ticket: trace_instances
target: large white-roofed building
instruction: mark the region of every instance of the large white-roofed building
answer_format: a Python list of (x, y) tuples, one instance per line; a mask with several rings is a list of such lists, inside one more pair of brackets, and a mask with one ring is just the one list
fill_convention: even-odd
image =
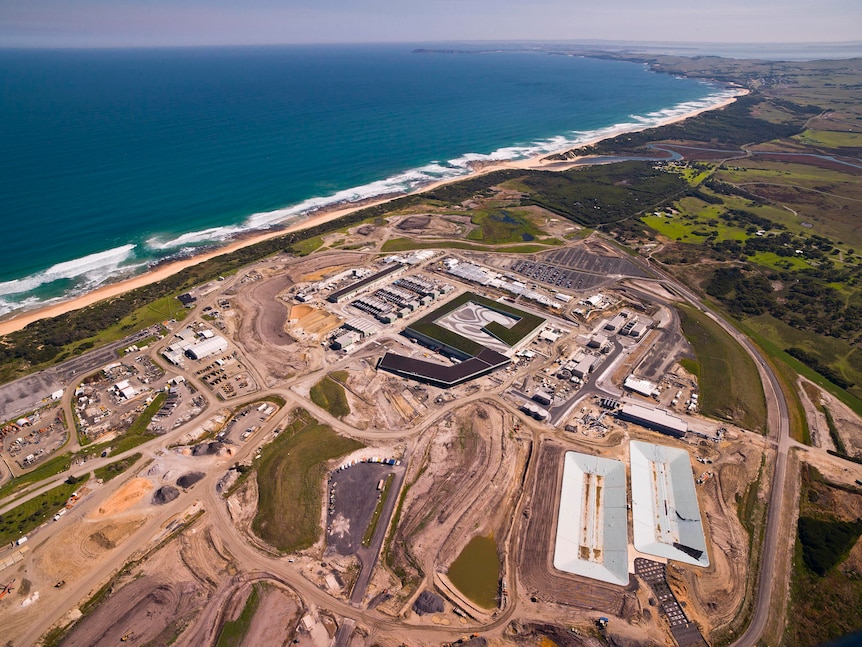
[(185, 354), (192, 359), (197, 360), (203, 359), (212, 355), (224, 352), (228, 349), (228, 343), (226, 339), (218, 334), (212, 337), (199, 342), (190, 346), (185, 350)]
[(630, 446), (633, 531), (635, 548), (640, 552), (697, 566), (707, 567), (709, 563), (703, 525), (696, 493), (689, 454), (686, 450), (632, 440)]
[(625, 467), (622, 462), (575, 452), (566, 452), (565, 457), (554, 556), (554, 567), (563, 571), (622, 586), (628, 585), (628, 547)]

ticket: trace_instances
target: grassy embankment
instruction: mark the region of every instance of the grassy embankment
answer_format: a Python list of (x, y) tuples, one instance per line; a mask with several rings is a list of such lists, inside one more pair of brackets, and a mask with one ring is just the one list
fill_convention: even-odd
[(229, 620), (224, 622), (219, 633), (216, 647), (240, 647), (243, 643), (243, 641), (250, 628), (252, 620), (258, 609), (262, 592), (263, 585), (259, 583), (255, 583), (252, 587), (242, 611), (236, 620)]
[(766, 405), (759, 374), (753, 361), (743, 348), (715, 322), (697, 309), (686, 305), (678, 305), (683, 331), (695, 351), (696, 365), (688, 364), (698, 375), (701, 412), (708, 416), (731, 421), (744, 428), (763, 432), (766, 428)]
[(65, 504), (70, 495), (79, 487), (78, 483), (64, 483), (48, 491), (21, 504), (0, 517), (0, 545), (7, 544), (20, 538), (55, 515)]
[(337, 418), (343, 418), (351, 412), (343, 384), (348, 380), (348, 371), (338, 371), (329, 374), (316, 383), (310, 390), (310, 398), (312, 402)]
[(787, 628), (783, 643), (791, 647), (804, 647), (825, 642), (851, 632), (862, 630), (862, 566), (858, 544), (862, 521), (852, 518), (862, 507), (862, 492), (827, 482), (813, 467), (803, 466), (803, 486), (800, 504), (800, 520), (794, 554)]
[(49, 459), (31, 471), (14, 478), (0, 488), (0, 499), (4, 498), (30, 485), (55, 476), (68, 469), (72, 463), (73, 457), (72, 453), (65, 453)]
[(292, 421), (273, 442), (264, 447), (256, 471), (259, 488), (258, 508), (252, 525), (256, 535), (282, 552), (290, 552), (309, 547), (321, 537), (320, 514), (323, 504), (321, 484), (325, 477), (328, 461), (364, 447), (363, 443), (337, 435), (329, 426), (320, 423), (304, 410), (296, 410)]
[(142, 457), (142, 453), (136, 453), (129, 456), (94, 470), (94, 474), (97, 479), (101, 479), (103, 482), (107, 482), (123, 473), (129, 469)]

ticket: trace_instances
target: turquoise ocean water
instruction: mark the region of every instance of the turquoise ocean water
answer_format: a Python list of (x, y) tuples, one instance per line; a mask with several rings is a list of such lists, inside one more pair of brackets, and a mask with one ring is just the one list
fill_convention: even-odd
[(0, 51), (0, 214), (5, 230), (0, 239), (0, 315), (68, 297), (146, 269), (149, 264), (223, 242), (239, 233), (292, 221), (321, 206), (414, 189), (435, 180), (468, 174), (471, 160), (516, 159), (558, 149), (619, 127), (635, 128), (714, 102), (728, 91), (699, 81), (652, 73), (642, 65), (539, 53), (415, 54), (409, 45), (252, 48), (67, 51)]

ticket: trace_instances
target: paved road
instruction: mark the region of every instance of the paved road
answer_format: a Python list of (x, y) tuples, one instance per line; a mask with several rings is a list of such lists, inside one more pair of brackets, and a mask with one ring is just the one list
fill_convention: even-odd
[[(224, 502), (215, 490), (215, 484), (224, 472), (214, 469), (196, 486), (195, 495), (201, 498), (209, 520), (229, 551), (245, 568), (271, 574), (295, 589), (303, 598), (348, 619), (336, 639), (344, 645), (350, 639), (350, 621), (360, 621), (364, 626), (396, 635), (403, 627), (401, 621), (372, 610), (362, 609), (335, 598), (307, 579), (284, 558), (265, 555), (252, 547), (230, 518)], [(706, 311), (755, 358), (763, 382), (769, 410), (769, 437), (777, 451), (775, 469), (753, 619), (749, 627), (734, 645), (754, 645), (765, 629), (770, 609), (781, 516), (788, 449), (790, 445), (787, 406), (775, 376), (753, 345), (715, 313)], [(233, 460), (244, 460), (267, 438), (275, 427), (283, 423), (292, 407), (302, 406), (323, 422), (350, 436), (376, 439), (413, 438), (453, 410), (472, 400), (488, 398), (491, 394), (480, 392), (436, 408), (421, 424), (403, 429), (361, 432), (346, 425), (287, 388), (277, 388), (264, 392), (282, 396), (288, 404), (256, 435), (259, 441), (243, 446)], [(108, 577), (137, 550), (148, 545), (166, 518), (159, 514), (127, 541), (112, 559), (100, 565), (75, 585), (67, 601), (48, 613), (21, 638), (25, 645), (34, 642), (46, 627), (55, 622), (74, 604)], [(452, 628), (431, 626), (422, 629), (444, 638), (475, 630), (489, 630), (506, 624), (518, 608), (517, 587), (513, 581), (511, 603), (489, 625)], [(153, 455), (188, 431), (189, 424), (134, 450)], [(704, 309), (694, 295), (659, 269), (650, 267), (668, 287), (697, 307)], [(356, 359), (348, 357), (302, 378), (302, 382), (307, 383)], [(72, 473), (90, 471), (96, 466), (117, 460), (120, 455), (92, 461)], [(197, 385), (212, 407), (222, 406), (207, 388)], [(230, 403), (236, 405), (261, 398), (263, 392)], [(497, 392), (504, 392), (515, 379), (514, 374)], [(188, 505), (190, 499), (182, 497), (176, 505)], [(193, 371), (188, 371), (185, 378), (194, 383)], [(199, 304), (201, 308), (215, 296)], [(615, 364), (612, 356), (606, 366)]]
[[(771, 480), (771, 489), (756, 589), (754, 612), (750, 624), (739, 638), (733, 643), (731, 647), (755, 647), (765, 631), (773, 604), (772, 598), (775, 587), (776, 559), (788, 557), (779, 553), (781, 543), (778, 539), (781, 532), (787, 530), (780, 526), (784, 511), (788, 452), (791, 444), (788, 406), (776, 375), (752, 342), (713, 310), (703, 305), (695, 294), (680, 284), (665, 271), (644, 259), (636, 259), (641, 263), (648, 265), (660, 278), (665, 287), (680, 295), (684, 300), (701, 310), (717, 323), (741, 345), (753, 359), (760, 375), (766, 399), (768, 414), (768, 437), (776, 452), (775, 465)], [(775, 604), (784, 604), (783, 596)]]

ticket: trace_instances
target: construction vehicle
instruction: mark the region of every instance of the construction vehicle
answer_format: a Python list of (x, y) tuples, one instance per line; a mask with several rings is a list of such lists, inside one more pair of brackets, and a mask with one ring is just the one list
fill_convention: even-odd
[(12, 587), (16, 580), (14, 578), (0, 590), (0, 600), (13, 590)]

